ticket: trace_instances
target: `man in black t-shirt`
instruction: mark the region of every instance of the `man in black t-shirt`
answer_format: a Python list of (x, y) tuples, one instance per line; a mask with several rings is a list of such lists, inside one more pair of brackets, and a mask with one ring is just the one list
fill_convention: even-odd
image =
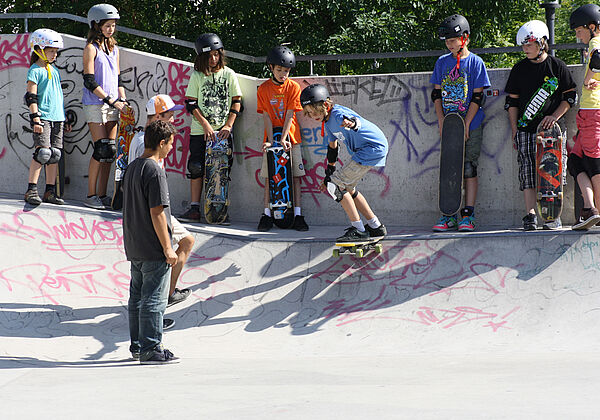
[[(525, 205), (527, 213), (523, 219), (523, 230), (537, 230), (536, 203), (536, 137), (537, 127), (541, 124), (544, 129), (550, 128), (577, 102), (576, 85), (565, 63), (555, 57), (548, 55), (548, 30), (545, 23), (535, 20), (526, 23), (519, 30), (517, 36), (517, 44), (522, 46), (526, 58), (518, 62), (512, 69), (505, 88), (507, 95), (505, 108), (508, 112), (515, 148), (518, 152), (520, 190), (524, 192)], [(560, 219), (554, 226), (544, 224), (544, 228), (560, 227)]]
[(180, 361), (170, 351), (162, 347), (163, 317), (166, 307), (170, 278), (171, 266), (177, 262), (177, 255), (171, 245), (170, 205), (168, 187), (165, 173), (157, 161), (165, 158), (172, 148), (174, 135), (176, 131), (170, 123), (156, 120), (147, 127), (144, 139), (145, 153), (129, 165), (123, 179), (123, 221), (124, 245), (127, 258), (131, 263), (130, 297), (128, 304), (130, 337), (131, 341), (130, 350), (135, 360), (139, 358), (141, 364), (166, 364)]

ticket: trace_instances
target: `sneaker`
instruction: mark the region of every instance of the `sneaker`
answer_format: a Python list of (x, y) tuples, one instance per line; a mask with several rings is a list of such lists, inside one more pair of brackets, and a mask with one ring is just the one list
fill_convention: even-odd
[(366, 228), (367, 232), (368, 232), (370, 237), (382, 237), (386, 235), (388, 230), (386, 228), (382, 223), (379, 227), (375, 228), (371, 228), (367, 223)]
[(437, 224), (433, 226), (432, 230), (436, 232), (442, 232), (450, 230), (455, 230), (458, 228), (456, 216), (441, 216), (441, 217), (437, 223)]
[(562, 227), (562, 223), (560, 217), (553, 221), (544, 223), (543, 228), (545, 230), (550, 230), (561, 229)]
[(174, 292), (168, 298), (167, 308), (178, 303), (182, 302), (187, 299), (190, 295), (192, 291), (188, 288), (182, 289), (175, 288)]
[(199, 207), (195, 206), (191, 206), (185, 213), (178, 217), (176, 218), (181, 221), (195, 223), (199, 223), (201, 219), (201, 214), (199, 210)]
[(307, 231), (309, 230), (309, 226), (307, 225), (305, 221), (304, 216), (300, 215), (294, 217), (293, 226), (292, 226), (294, 230), (301, 231)]
[(35, 206), (39, 205), (43, 202), (39, 196), (37, 189), (36, 190), (28, 189), (25, 194), (24, 199), (28, 204)]
[(135, 361), (139, 361), (140, 359), (140, 352), (138, 351), (133, 351), (135, 352), (131, 352), (132, 359)]
[(600, 215), (599, 210), (593, 207), (588, 210), (581, 210), (580, 215), (579, 222), (572, 226), (572, 230), (587, 230), (597, 224), (600, 220)]
[(261, 232), (266, 232), (270, 230), (273, 226), (273, 218), (269, 216), (268, 216), (263, 213), (259, 222), (257, 230)]
[(529, 213), (522, 219), (523, 223), (523, 229), (526, 231), (533, 231), (537, 229), (537, 218), (535, 214)]
[(162, 365), (166, 364), (179, 363), (180, 359), (167, 349), (163, 349), (162, 346), (157, 346), (153, 351), (145, 353), (142, 355), (140, 355), (140, 364), (145, 365)]
[(228, 214), (227, 214), (225, 219), (221, 222), (220, 221), (219, 225), (226, 226), (230, 226), (231, 224), (230, 219)]
[(43, 202), (51, 203), (52, 204), (61, 205), (65, 204), (65, 201), (61, 198), (57, 196), (55, 192), (51, 191), (46, 191), (43, 197)]
[(112, 209), (112, 197), (111, 197), (107, 195), (99, 199), (105, 208), (106, 209)]
[(458, 230), (461, 231), (474, 231), (475, 229), (475, 217), (471, 215), (472, 216), (466, 216), (462, 218), (458, 225)]
[(364, 241), (369, 239), (369, 233), (366, 229), (364, 232), (360, 232), (356, 227), (352, 226), (345, 230), (345, 234), (335, 240), (338, 242), (345, 242)]
[(175, 322), (173, 319), (163, 318), (163, 330), (167, 330), (172, 328), (175, 326)]
[(85, 198), (84, 203), (85, 206), (96, 209), (102, 210), (106, 209), (102, 202), (98, 197), (99, 196), (93, 195), (95, 196), (87, 197)]

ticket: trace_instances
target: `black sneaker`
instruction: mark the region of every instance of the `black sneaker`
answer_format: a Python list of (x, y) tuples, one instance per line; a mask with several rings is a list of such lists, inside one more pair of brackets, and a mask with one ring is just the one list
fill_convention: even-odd
[(168, 298), (167, 308), (178, 303), (182, 302), (187, 299), (190, 295), (192, 291), (188, 288), (182, 289), (175, 288), (174, 292)]
[(195, 206), (193, 206), (189, 209), (183, 214), (176, 218), (179, 220), (184, 222), (199, 223), (201, 219), (201, 214), (199, 210), (199, 207)]
[(140, 359), (140, 352), (138, 351), (133, 351), (135, 352), (131, 352), (132, 358), (135, 361), (139, 361)]
[(345, 230), (345, 234), (335, 240), (338, 242), (347, 242), (364, 241), (369, 239), (369, 235), (368, 231), (360, 232), (356, 227), (352, 226)]
[(175, 322), (173, 319), (163, 318), (163, 331), (166, 330), (173, 328), (175, 326)]
[(261, 232), (266, 232), (270, 230), (273, 226), (273, 218), (269, 216), (268, 216), (263, 213), (259, 222), (257, 230)]
[(26, 193), (25, 194), (24, 200), (29, 204), (35, 206), (40, 205), (42, 202), (41, 198), (40, 198), (37, 190), (28, 189)]
[(65, 201), (61, 198), (57, 196), (55, 192), (51, 191), (46, 191), (43, 197), (43, 202), (59, 205), (61, 205), (65, 204)]
[(382, 224), (380, 226), (376, 228), (372, 228), (368, 225), (366, 225), (366, 229), (368, 232), (370, 237), (382, 237), (386, 235), (387, 235), (387, 231), (386, 227)]
[(537, 218), (535, 214), (529, 213), (522, 219), (523, 221), (523, 229), (526, 231), (532, 231), (537, 229)]
[(162, 346), (158, 346), (151, 352), (145, 353), (140, 356), (140, 364), (145, 365), (161, 365), (166, 364), (179, 363), (180, 359), (167, 349), (163, 349)]
[(577, 223), (572, 226), (572, 230), (587, 230), (597, 224), (600, 220), (600, 213), (597, 208), (593, 208), (586, 210), (581, 210), (579, 219)]
[(304, 216), (300, 215), (294, 217), (293, 228), (298, 231), (307, 231), (309, 230), (309, 226), (307, 225), (305, 221)]

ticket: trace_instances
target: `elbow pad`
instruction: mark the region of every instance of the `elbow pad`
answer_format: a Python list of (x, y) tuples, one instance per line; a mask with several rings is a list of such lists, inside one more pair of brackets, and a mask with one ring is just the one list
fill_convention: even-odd
[(510, 107), (514, 107), (518, 108), (520, 103), (519, 98), (514, 98), (507, 95), (505, 101), (505, 103), (504, 108), (507, 112)]
[(573, 91), (564, 92), (562, 95), (562, 100), (566, 101), (568, 103), (570, 107), (572, 107), (576, 105), (578, 101), (578, 96), (576, 90), (571, 90)]
[(195, 109), (199, 109), (197, 99), (185, 99), (185, 106), (187, 111), (191, 114), (193, 114), (193, 112)]
[(472, 102), (476, 104), (480, 107), (483, 107), (486, 98), (483, 92), (474, 92), (472, 95), (471, 102)]
[(92, 92), (100, 85), (96, 82), (94, 74), (85, 74), (83, 75), (84, 83), (84, 87), (90, 91), (91, 92)]
[(25, 103), (27, 106), (28, 107), (32, 104), (37, 104), (38, 102), (38, 95), (30, 92), (26, 92), (24, 96), (24, 99)]
[(589, 61), (589, 68), (591, 71), (596, 73), (600, 72), (600, 53), (598, 50), (594, 50), (590, 56)]
[(432, 102), (434, 102), (438, 99), (442, 100), (442, 94), (441, 89), (433, 89), (431, 93), (431, 98)]
[(328, 163), (333, 164), (335, 164), (337, 161), (338, 154), (339, 148), (339, 144), (338, 147), (334, 148), (332, 148), (328, 146), (327, 151), (327, 159)]

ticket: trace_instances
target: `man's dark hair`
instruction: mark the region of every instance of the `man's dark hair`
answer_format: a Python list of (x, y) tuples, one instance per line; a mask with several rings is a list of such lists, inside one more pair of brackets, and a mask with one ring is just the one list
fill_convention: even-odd
[(172, 124), (168, 122), (158, 120), (153, 122), (147, 126), (144, 136), (144, 143), (145, 147), (152, 150), (156, 150), (162, 140), (168, 141), (168, 140), (172, 135), (176, 134), (176, 130)]

